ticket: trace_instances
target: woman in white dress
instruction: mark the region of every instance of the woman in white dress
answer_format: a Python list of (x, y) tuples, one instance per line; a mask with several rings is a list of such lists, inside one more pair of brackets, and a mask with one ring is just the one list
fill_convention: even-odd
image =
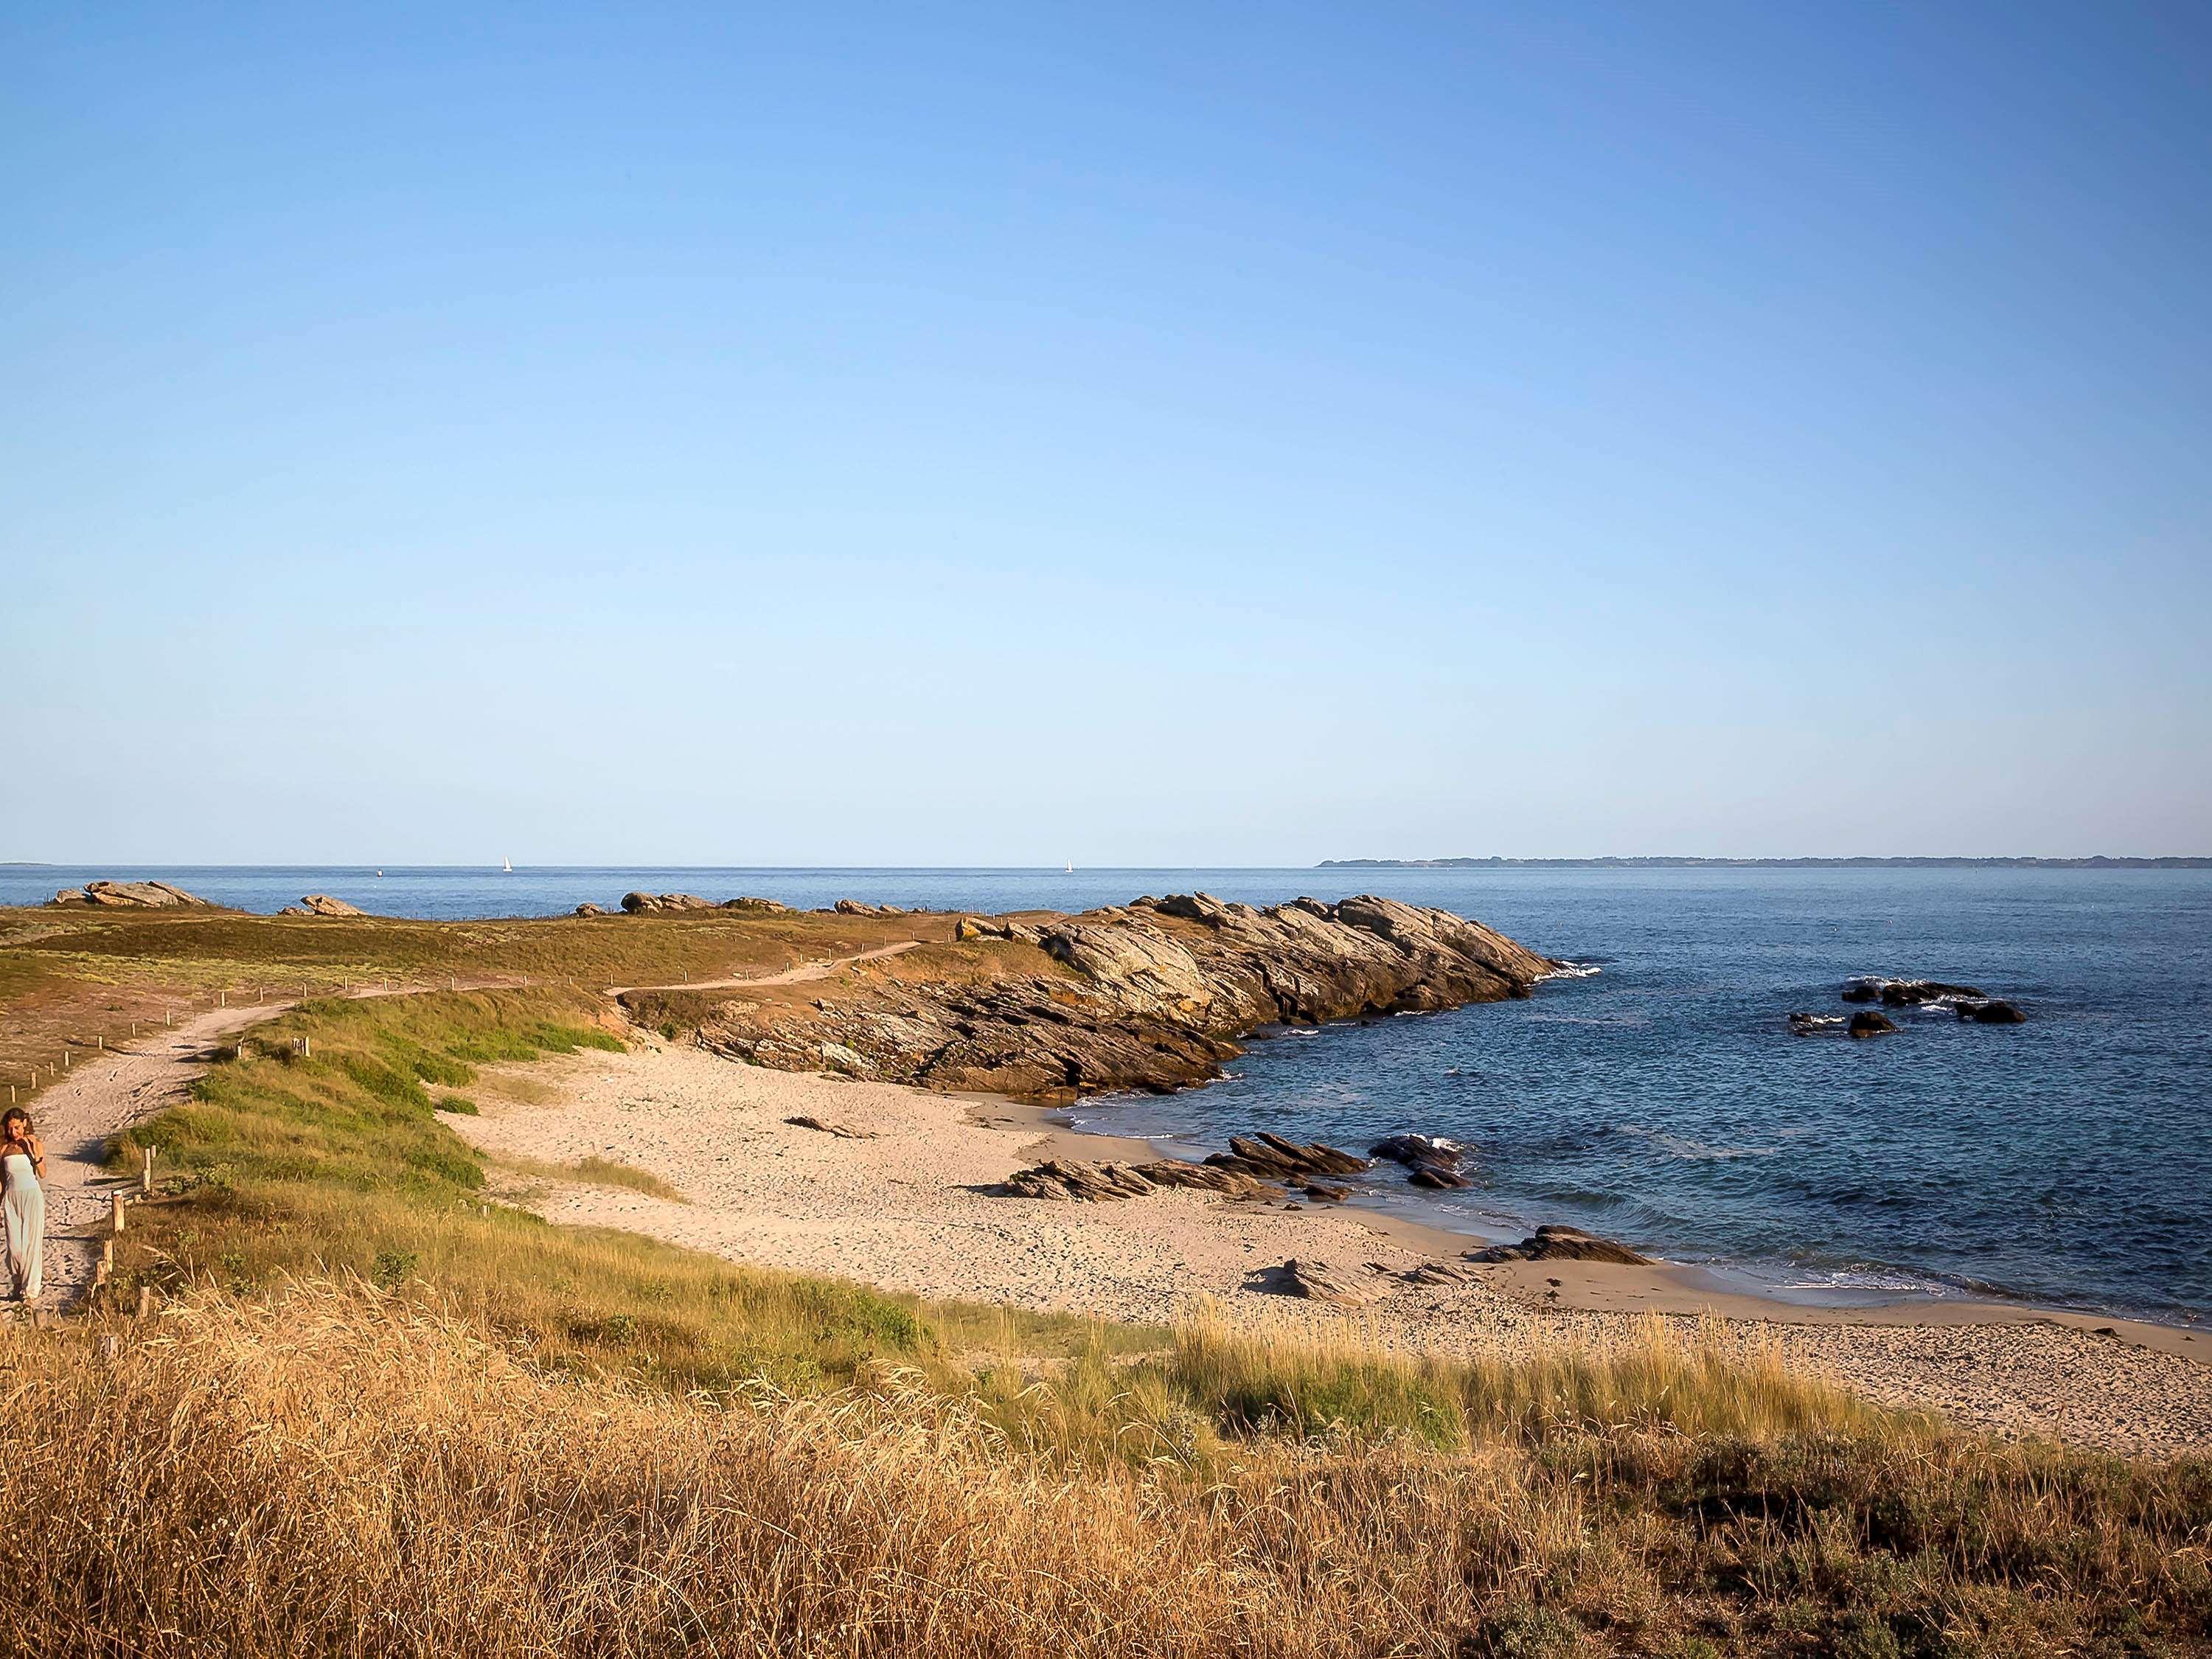
[(0, 1119), (0, 1214), (4, 1214), (7, 1260), (12, 1293), (27, 1304), (35, 1304), (41, 1291), (44, 1218), (43, 1178), (45, 1161), (42, 1145), (33, 1132), (29, 1115), (21, 1108), (11, 1108)]

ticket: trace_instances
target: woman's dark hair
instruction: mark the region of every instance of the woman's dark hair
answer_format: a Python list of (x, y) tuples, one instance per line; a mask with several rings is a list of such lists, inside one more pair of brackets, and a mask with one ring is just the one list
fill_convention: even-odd
[(23, 1122), (27, 1132), (30, 1130), (32, 1121), (28, 1111), (19, 1106), (11, 1106), (3, 1112), (0, 1112), (0, 1131), (4, 1131), (5, 1126), (19, 1119)]

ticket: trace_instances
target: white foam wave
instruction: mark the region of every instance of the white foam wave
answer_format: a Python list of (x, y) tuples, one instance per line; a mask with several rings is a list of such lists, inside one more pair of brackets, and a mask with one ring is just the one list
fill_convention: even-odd
[(1551, 970), (1539, 975), (1539, 980), (1576, 979), (1595, 976), (1602, 971), (1599, 964), (1561, 961)]

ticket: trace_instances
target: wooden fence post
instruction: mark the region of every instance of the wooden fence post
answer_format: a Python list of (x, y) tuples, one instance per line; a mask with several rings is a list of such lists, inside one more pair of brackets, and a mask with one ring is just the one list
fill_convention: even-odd
[(152, 1316), (154, 1291), (151, 1285), (142, 1285), (139, 1290), (137, 1316), (143, 1320)]
[(112, 1235), (118, 1237), (125, 1231), (125, 1200), (122, 1192), (118, 1190), (112, 1194)]
[(150, 1194), (153, 1183), (153, 1172), (156, 1148), (150, 1144), (143, 1147), (143, 1162), (142, 1170), (142, 1191)]

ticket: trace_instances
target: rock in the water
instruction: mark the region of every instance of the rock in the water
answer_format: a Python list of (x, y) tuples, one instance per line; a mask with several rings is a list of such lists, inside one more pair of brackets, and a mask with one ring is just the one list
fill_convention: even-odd
[(1651, 1260), (1614, 1241), (1597, 1237), (1574, 1227), (1547, 1224), (1516, 1245), (1499, 1245), (1465, 1253), (1467, 1261), (1490, 1263), (1518, 1261), (1577, 1260), (1627, 1265), (1650, 1265)]
[(1808, 1012), (1792, 1012), (1788, 1018), (1790, 1030), (1796, 1035), (1808, 1036), (1843, 1035), (1846, 1024), (1845, 1017), (1839, 1015), (1825, 1015)]
[(99, 879), (87, 884), (83, 888), (61, 890), (52, 902), (56, 905), (82, 904), (99, 908), (164, 908), (183, 907), (209, 907), (209, 902), (163, 881), (118, 882)]
[(1251, 1288), (1273, 1293), (1346, 1306), (1359, 1306), (1376, 1300), (1389, 1292), (1389, 1275), (1369, 1264), (1355, 1269), (1340, 1269), (1322, 1261), (1293, 1258), (1275, 1267), (1255, 1273)]
[(580, 917), (601, 917), (608, 914), (603, 908), (594, 902), (586, 902), (576, 906), (574, 914)]
[(1409, 1165), (1423, 1163), (1457, 1164), (1465, 1151), (1459, 1143), (1444, 1138), (1413, 1133), (1401, 1133), (1387, 1138), (1369, 1148), (1370, 1158), (1388, 1159)]
[(1887, 1016), (1873, 1010), (1863, 1009), (1850, 1015), (1845, 1031), (1847, 1036), (1856, 1039), (1871, 1037), (1897, 1031), (1898, 1026)]
[(363, 916), (366, 913), (349, 902), (325, 894), (310, 894), (302, 897), (300, 903), (310, 913), (317, 916), (336, 918)]
[(1460, 1174), (1455, 1168), (1443, 1164), (1425, 1162), (1413, 1166), (1407, 1177), (1408, 1184), (1426, 1189), (1437, 1190), (1468, 1188), (1473, 1184), (1468, 1178)]
[(1340, 1203), (1346, 1201), (1350, 1195), (1350, 1188), (1315, 1182), (1308, 1182), (1297, 1188), (1305, 1196), (1317, 1202)]
[(1957, 1004), (1958, 1017), (1964, 1021), (1991, 1024), (2026, 1023), (2027, 1016), (2015, 1004), (2000, 999), (1985, 998), (1977, 1000), (1962, 1000)]
[(1961, 998), (1980, 999), (1987, 994), (1978, 988), (1929, 980), (1893, 979), (1878, 975), (1860, 975), (1846, 981), (1840, 993), (1843, 1001), (1860, 1004), (1879, 1002), (1889, 1007), (1915, 1006), (1931, 1002), (1947, 1002)]
[(705, 910), (717, 908), (711, 901), (687, 893), (650, 894), (634, 890), (623, 896), (620, 902), (624, 911), (632, 914), (655, 914)]
[(1322, 1143), (1302, 1145), (1263, 1131), (1255, 1137), (1231, 1136), (1229, 1152), (1209, 1155), (1205, 1161), (1210, 1164), (1278, 1180), (1321, 1175), (1341, 1175), (1362, 1172), (1370, 1166), (1366, 1160)]

